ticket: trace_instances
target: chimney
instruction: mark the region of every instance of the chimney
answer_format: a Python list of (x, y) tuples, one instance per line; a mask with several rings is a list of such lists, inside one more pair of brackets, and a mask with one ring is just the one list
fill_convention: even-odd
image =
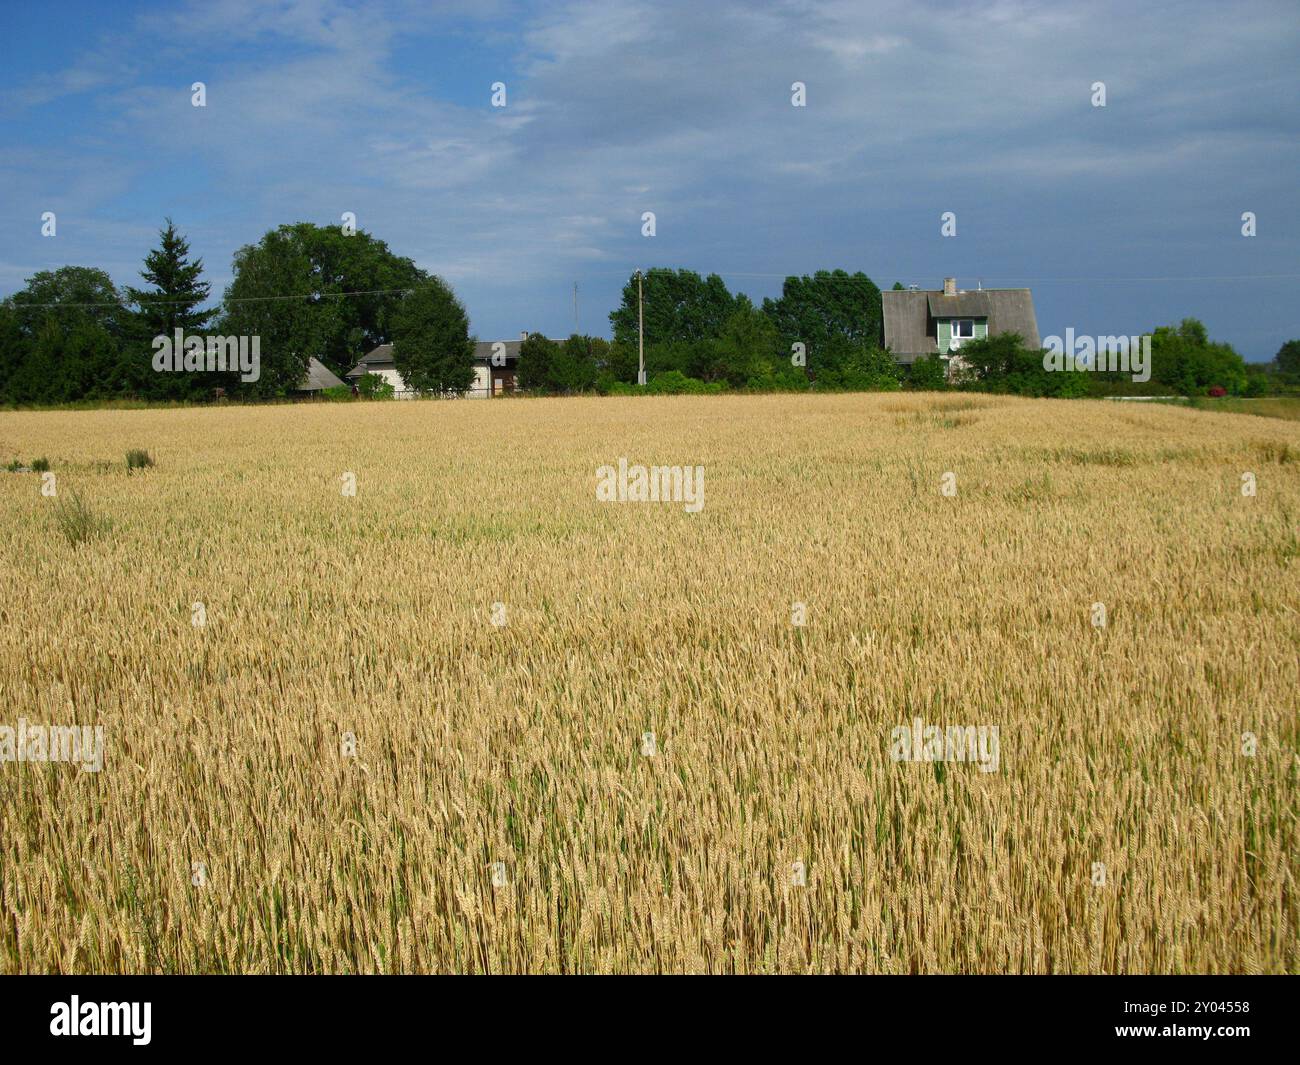
[(526, 341), (530, 334), (526, 331), (521, 331), (520, 337), (521, 341)]
[(955, 278), (949, 277), (944, 279), (943, 295), (947, 297), (954, 297), (957, 295)]

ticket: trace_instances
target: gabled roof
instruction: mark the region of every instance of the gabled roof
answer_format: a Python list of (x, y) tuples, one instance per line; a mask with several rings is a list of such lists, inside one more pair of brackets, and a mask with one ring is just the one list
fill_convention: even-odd
[(350, 378), (362, 376), (373, 369), (390, 368), (394, 365), (391, 344), (382, 344), (377, 346), (361, 358), (357, 365), (345, 375)]
[(989, 335), (1011, 332), (1019, 334), (1028, 348), (1036, 349), (1041, 346), (1030, 289), (986, 289), (945, 298), (942, 291), (912, 291), (890, 290), (881, 292), (884, 321), (884, 343), (899, 362), (910, 363), (921, 357), (938, 353), (936, 321), (941, 318), (958, 317), (987, 317)]
[(306, 375), (298, 387), (297, 391), (318, 391), (328, 388), (344, 386), (345, 382), (337, 376), (315, 357), (310, 357)]

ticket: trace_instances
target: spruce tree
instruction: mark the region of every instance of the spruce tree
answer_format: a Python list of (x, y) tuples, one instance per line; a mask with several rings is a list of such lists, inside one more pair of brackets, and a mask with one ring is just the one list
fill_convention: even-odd
[(160, 233), (160, 245), (146, 256), (141, 276), (153, 289), (126, 288), (127, 297), (136, 308), (130, 337), (124, 351), (128, 381), (134, 390), (145, 396), (182, 399), (204, 397), (213, 387), (227, 384), (228, 375), (155, 372), (152, 366), (154, 337), (161, 335), (173, 338), (178, 327), (187, 335), (204, 333), (213, 311), (201, 309), (209, 297), (210, 284), (201, 280), (203, 260), (189, 261), (189, 244), (169, 218)]

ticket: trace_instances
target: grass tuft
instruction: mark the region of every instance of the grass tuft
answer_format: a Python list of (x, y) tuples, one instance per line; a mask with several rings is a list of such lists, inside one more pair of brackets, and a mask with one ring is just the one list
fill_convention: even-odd
[(139, 449), (131, 449), (126, 452), (126, 462), (128, 470), (141, 469), (155, 466), (154, 460), (147, 450)]
[(66, 493), (57, 497), (55, 505), (55, 516), (57, 527), (69, 544), (77, 546), (107, 533), (111, 528), (111, 520), (99, 514), (73, 489)]

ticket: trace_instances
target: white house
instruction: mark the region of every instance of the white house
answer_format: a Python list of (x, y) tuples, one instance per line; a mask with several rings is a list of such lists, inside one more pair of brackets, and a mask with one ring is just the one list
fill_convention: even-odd
[[(475, 376), (470, 388), (465, 394), (467, 398), (488, 398), (512, 392), (517, 388), (516, 375), (521, 343), (530, 334), (523, 332), (518, 340), (504, 341), (480, 341), (476, 343), (473, 359)], [(346, 376), (348, 380), (354, 382), (368, 373), (376, 374), (393, 385), (397, 398), (411, 398), (416, 394), (409, 389), (395, 366), (391, 344), (381, 344), (365, 355)]]

